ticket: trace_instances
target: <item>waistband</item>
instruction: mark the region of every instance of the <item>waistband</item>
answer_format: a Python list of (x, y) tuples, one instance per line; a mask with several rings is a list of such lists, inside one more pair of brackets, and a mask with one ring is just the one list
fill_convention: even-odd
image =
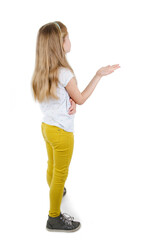
[(59, 127), (54, 125), (50, 125), (44, 122), (43, 123), (42, 121), (41, 126), (44, 126), (48, 128), (49, 129), (53, 129), (51, 130), (55, 129), (53, 130), (66, 133), (73, 133), (71, 132), (65, 131), (65, 130)]

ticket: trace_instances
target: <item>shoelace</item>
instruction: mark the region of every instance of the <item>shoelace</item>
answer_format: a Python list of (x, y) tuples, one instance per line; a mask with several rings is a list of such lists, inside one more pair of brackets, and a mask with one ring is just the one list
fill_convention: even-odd
[[(63, 213), (61, 217), (59, 218), (61, 219), (66, 223), (69, 225), (72, 225), (72, 220), (73, 222), (74, 217), (72, 217), (68, 214), (67, 213)], [(65, 216), (68, 215), (68, 217)]]

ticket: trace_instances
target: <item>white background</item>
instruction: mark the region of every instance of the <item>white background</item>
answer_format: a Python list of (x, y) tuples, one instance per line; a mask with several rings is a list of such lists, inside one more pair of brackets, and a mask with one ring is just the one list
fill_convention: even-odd
[[(158, 13), (157, 0), (145, 1), (140, 0), (102, 1), (59, 1), (5, 1), (1, 2), (0, 9), (0, 34), (1, 92), (0, 96), (1, 108), (1, 133), (0, 202), (1, 239), (70, 239), (86, 239), (94, 237), (94, 239), (123, 240), (159, 240), (159, 111), (159, 44), (158, 25), (159, 17)], [(80, 91), (84, 90), (99, 68), (109, 65), (120, 64), (121, 68), (109, 75), (102, 78), (92, 94), (83, 105), (77, 105), (75, 118), (74, 145), (74, 150), (66, 183), (67, 193), (61, 203), (61, 211), (69, 214), (81, 222), (81, 229), (73, 233), (48, 232), (45, 228), (49, 209), (49, 189), (46, 182), (47, 154), (41, 131), (41, 122), (42, 114), (38, 104), (34, 101), (31, 91), (31, 78), (34, 71), (36, 39), (38, 29), (44, 24), (53, 21), (60, 21), (67, 26), (71, 42), (71, 50), (67, 55), (68, 60), (75, 72)]]

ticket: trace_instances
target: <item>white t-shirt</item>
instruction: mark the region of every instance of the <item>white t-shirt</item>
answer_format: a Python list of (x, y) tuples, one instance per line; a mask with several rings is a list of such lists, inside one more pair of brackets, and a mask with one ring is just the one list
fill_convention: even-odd
[(43, 114), (42, 122), (59, 127), (69, 132), (74, 132), (74, 120), (75, 114), (69, 114), (68, 112), (71, 105), (70, 101), (70, 97), (65, 87), (69, 81), (74, 75), (68, 68), (60, 67), (59, 70), (59, 83), (57, 89), (57, 95), (61, 98), (58, 100), (51, 97), (46, 101), (46, 100), (40, 103), (39, 101), (40, 108)]

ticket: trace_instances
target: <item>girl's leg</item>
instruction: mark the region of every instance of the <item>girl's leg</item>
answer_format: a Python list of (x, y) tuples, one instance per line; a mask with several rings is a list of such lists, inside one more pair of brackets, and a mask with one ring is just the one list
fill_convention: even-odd
[(54, 148), (53, 155), (54, 162), (53, 169), (53, 177), (50, 186), (50, 205), (49, 216), (54, 217), (55, 217), (59, 216), (61, 211), (60, 208), (63, 195), (64, 185), (68, 175), (69, 167), (72, 156), (74, 144), (74, 137), (73, 133), (68, 132), (64, 132), (62, 131), (60, 136), (59, 134), (59, 144)]
[(47, 168), (46, 177), (48, 185), (50, 188), (51, 180), (52, 182), (53, 170), (53, 148), (48, 141), (47, 143), (46, 141), (46, 146), (48, 158), (47, 164), (48, 162)]
[(45, 141), (47, 153), (48, 159), (47, 163), (48, 163), (46, 174), (46, 177), (49, 188), (52, 180), (53, 172), (53, 148), (49, 142), (48, 143), (47, 137), (45, 132), (45, 128), (47, 127), (42, 121), (41, 128), (42, 134)]
[(69, 167), (73, 152), (74, 144), (74, 136), (73, 132), (68, 132), (58, 127), (49, 125), (42, 123), (41, 127), (43, 136), (46, 143), (46, 145), (48, 156), (48, 166), (47, 173), (48, 185), (50, 186), (50, 190), (49, 194), (50, 198), (50, 205), (49, 216), (51, 217), (55, 217), (59, 216), (61, 211), (60, 208), (63, 195), (64, 185), (68, 175)]

